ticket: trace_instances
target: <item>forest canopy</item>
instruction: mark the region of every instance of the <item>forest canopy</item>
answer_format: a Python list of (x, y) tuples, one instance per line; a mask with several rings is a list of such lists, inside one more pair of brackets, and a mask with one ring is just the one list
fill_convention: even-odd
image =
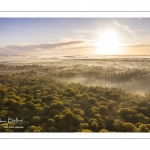
[[(79, 83), (61, 81), (55, 78), (56, 73), (55, 68), (51, 74), (55, 74), (54, 76), (39, 72), (40, 69), (48, 70), (50, 69), (42, 66), (28, 66), (32, 70), (25, 70), (26, 66), (17, 66), (14, 70), (20, 69), (21, 71), (11, 72), (13, 73), (3, 72), (0, 76), (0, 116), (1, 120), (0, 125), (0, 132), (150, 132), (150, 94), (143, 95), (127, 92), (119, 88), (110, 88), (99, 86), (90, 86)], [(17, 122), (7, 122), (9, 117), (14, 118), (23, 119), (23, 121), (19, 123)], [(69, 74), (75, 73), (75, 70)], [(2, 122), (2, 120), (6, 120), (6, 122)], [(15, 128), (8, 128), (10, 127), (17, 127)], [(7, 66), (3, 66), (3, 70), (4, 68)], [(76, 69), (76, 75), (78, 72)], [(36, 70), (35, 68), (39, 68)]]

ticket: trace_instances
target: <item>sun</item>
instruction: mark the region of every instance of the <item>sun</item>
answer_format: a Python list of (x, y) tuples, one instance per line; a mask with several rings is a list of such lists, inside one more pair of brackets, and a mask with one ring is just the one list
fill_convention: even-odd
[(96, 52), (97, 54), (106, 55), (114, 55), (119, 54), (120, 50), (119, 48), (120, 46), (119, 40), (116, 32), (109, 30), (103, 32), (102, 33), (98, 41), (98, 47), (99, 47), (97, 51)]

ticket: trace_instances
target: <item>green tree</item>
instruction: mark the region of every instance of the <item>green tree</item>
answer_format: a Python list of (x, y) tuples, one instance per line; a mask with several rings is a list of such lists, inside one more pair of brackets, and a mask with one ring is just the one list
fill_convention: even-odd
[(139, 126), (140, 132), (150, 132), (150, 131), (147, 127), (146, 125), (142, 124)]
[(98, 132), (99, 131), (99, 127), (97, 122), (92, 122), (90, 125), (90, 129), (94, 132)]
[(41, 120), (39, 116), (34, 116), (31, 120), (31, 124), (37, 126), (39, 126), (41, 122)]
[(126, 122), (122, 124), (123, 132), (135, 132), (136, 130), (136, 126), (133, 124), (129, 122)]
[(52, 117), (50, 120), (49, 118), (47, 122), (48, 126), (53, 127), (55, 126), (55, 121)]

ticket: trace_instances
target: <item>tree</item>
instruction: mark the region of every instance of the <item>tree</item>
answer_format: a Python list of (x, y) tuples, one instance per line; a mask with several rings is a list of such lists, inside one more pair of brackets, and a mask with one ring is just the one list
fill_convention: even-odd
[(65, 114), (63, 120), (64, 118), (64, 121), (68, 122), (69, 125), (74, 125), (75, 117), (75, 116), (71, 111), (67, 111)]
[(80, 123), (80, 128), (81, 130), (85, 129), (89, 129), (89, 124), (87, 123)]
[(78, 127), (80, 124), (81, 123), (85, 122), (84, 121), (84, 119), (79, 115), (75, 115), (74, 124), (74, 125)]
[(85, 129), (81, 130), (81, 132), (92, 132), (92, 131), (88, 129)]
[(97, 99), (93, 97), (90, 97), (88, 101), (89, 103), (94, 104), (96, 103)]
[(41, 128), (37, 126), (31, 126), (27, 128), (26, 132), (40, 132), (41, 130)]
[(107, 110), (112, 111), (113, 109), (117, 104), (115, 101), (109, 101), (107, 104)]
[(83, 116), (84, 115), (84, 111), (78, 108), (74, 108), (73, 111), (73, 113), (79, 115)]
[(49, 115), (50, 117), (54, 117), (54, 116), (59, 114), (60, 113), (58, 109), (56, 108), (52, 108), (51, 110), (50, 108)]
[(103, 115), (106, 115), (107, 113), (107, 107), (105, 106), (100, 106), (99, 109), (99, 113)]
[(2, 103), (5, 104), (3, 105), (10, 107), (16, 104), (18, 102), (16, 100), (12, 99), (8, 99)]
[(133, 124), (129, 122), (126, 122), (122, 124), (122, 126), (123, 130), (121, 131), (126, 132), (135, 132), (136, 128), (137, 127)]
[(114, 120), (113, 126), (113, 130), (117, 132), (122, 132), (123, 131), (123, 127), (122, 126), (125, 121), (123, 119), (119, 118), (118, 118)]
[(33, 102), (29, 101), (26, 102), (22, 105), (24, 106), (22, 107), (27, 108), (31, 110), (34, 110), (36, 107)]
[(137, 114), (137, 111), (135, 110), (133, 110), (129, 108), (120, 108), (118, 111), (118, 113), (121, 117), (127, 121), (129, 121), (132, 116), (132, 115)]
[(113, 131), (113, 125), (115, 118), (115, 116), (109, 115), (110, 116), (106, 116), (105, 119), (105, 123), (106, 129), (110, 130), (108, 131)]
[(142, 124), (139, 126), (140, 132), (150, 132), (150, 131), (147, 127), (146, 125)]
[(99, 131), (99, 127), (97, 122), (92, 122), (90, 125), (90, 129), (94, 132), (98, 132)]
[(55, 124), (55, 120), (52, 118), (50, 118), (50, 120), (49, 118), (47, 122), (48, 126), (52, 127), (53, 126), (54, 128)]
[(110, 132), (106, 129), (102, 129), (100, 130), (98, 131), (100, 132)]
[(41, 120), (39, 116), (34, 116), (31, 120), (32, 125), (34, 125), (39, 126), (41, 122)]
[(45, 116), (46, 114), (46, 112), (44, 108), (42, 107), (37, 107), (36, 110), (36, 115), (39, 116)]

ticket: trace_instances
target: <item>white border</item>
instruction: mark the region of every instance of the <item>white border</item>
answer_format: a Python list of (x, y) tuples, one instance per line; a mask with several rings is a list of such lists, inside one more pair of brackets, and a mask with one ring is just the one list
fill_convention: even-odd
[(149, 0), (6, 0), (0, 2), (0, 10), (3, 11), (149, 11)]
[(39, 132), (33, 133), (24, 132), (16, 133), (6, 133), (8, 132), (2, 133), (1, 131), (0, 136), (0, 140), (1, 138), (4, 139), (150, 139), (150, 134), (148, 133), (114, 133), (116, 132), (104, 133), (100, 132), (94, 133), (62, 133), (53, 133), (48, 132), (42, 133), (43, 132), (37, 133)]
[[(17, 139), (32, 139), (30, 138), (37, 139), (62, 139), (146, 139), (150, 139), (150, 134), (148, 133), (48, 133), (50, 132), (42, 133), (26, 133), (22, 132), (18, 133), (2, 133), (1, 131), (0, 136), (0, 138), (3, 139), (12, 139), (10, 138)], [(150, 15), (150, 12), (0, 12), (0, 18), (11, 18), (9, 17), (16, 18), (14, 17), (21, 18), (41, 18), (39, 17), (46, 18), (51, 18), (49, 17), (56, 18), (60, 18), (58, 17), (65, 18), (92, 18), (105, 18), (109, 17), (114, 18), (112, 17), (119, 18), (131, 18), (138, 17), (136, 18), (148, 17), (149, 19)]]
[(96, 18), (127, 18), (145, 18), (149, 18), (150, 16), (150, 12), (128, 12), (124, 11), (116, 12), (85, 12), (46, 12), (40, 11), (42, 12), (0, 12), (0, 17), (3, 18), (11, 18), (9, 17), (16, 18), (14, 17), (21, 18), (23, 17), (28, 18), (41, 18), (39, 17), (46, 18), (60, 18), (58, 17), (65, 18)]

